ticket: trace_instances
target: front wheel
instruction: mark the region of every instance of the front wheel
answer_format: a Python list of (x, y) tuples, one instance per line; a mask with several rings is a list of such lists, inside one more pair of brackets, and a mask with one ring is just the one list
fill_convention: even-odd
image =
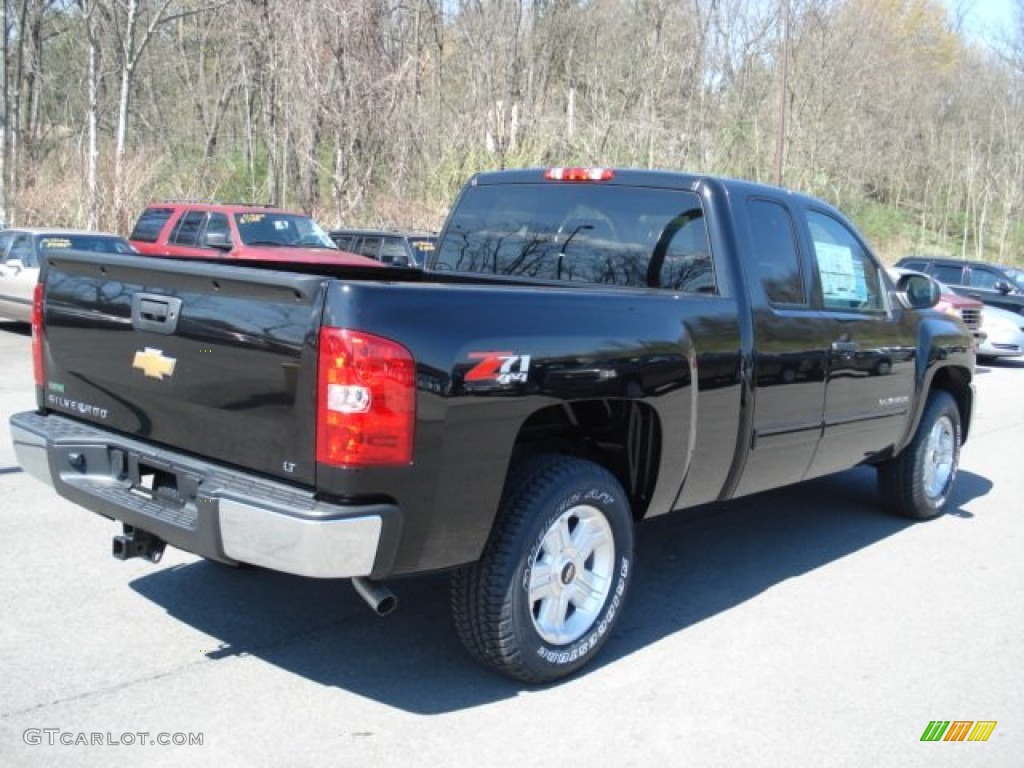
[(452, 609), (457, 632), (470, 653), (484, 664), (508, 676), (528, 682), (549, 682), (573, 673), (593, 658), (606, 640), (623, 607), (632, 568), (633, 524), (629, 505), (621, 485), (605, 468), (591, 462), (569, 456), (542, 455), (528, 460), (513, 473), (506, 489), (492, 533), (479, 562), (456, 571), (452, 580)]
[(953, 486), (958, 467), (961, 442), (961, 423), (959, 410), (953, 398), (948, 392), (937, 390), (931, 393), (914, 437), (901, 453), (878, 466), (879, 489), (884, 506), (892, 513), (915, 519), (929, 519), (942, 512)]

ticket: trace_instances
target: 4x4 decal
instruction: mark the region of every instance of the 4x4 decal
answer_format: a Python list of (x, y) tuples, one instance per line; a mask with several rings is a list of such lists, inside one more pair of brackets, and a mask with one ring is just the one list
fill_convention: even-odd
[(509, 351), (496, 351), (494, 352), (475, 352), (468, 355), (469, 359), (480, 359), (478, 363), (465, 374), (465, 382), (495, 382), (500, 384), (523, 383), (527, 381), (530, 366), (531, 356), (519, 354)]

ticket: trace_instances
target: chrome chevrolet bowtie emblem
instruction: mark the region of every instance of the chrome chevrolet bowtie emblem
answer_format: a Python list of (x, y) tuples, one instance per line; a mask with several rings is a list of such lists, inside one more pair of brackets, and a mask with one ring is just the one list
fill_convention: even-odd
[(162, 350), (148, 347), (135, 353), (132, 368), (141, 370), (145, 376), (161, 380), (165, 377), (172, 377), (176, 362), (175, 358), (164, 356)]

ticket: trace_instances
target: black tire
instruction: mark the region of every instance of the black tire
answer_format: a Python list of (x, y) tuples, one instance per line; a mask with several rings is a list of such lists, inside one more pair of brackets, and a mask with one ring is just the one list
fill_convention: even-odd
[(878, 466), (879, 489), (883, 504), (890, 513), (914, 519), (928, 519), (941, 514), (954, 484), (959, 462), (962, 435), (960, 414), (955, 401), (948, 392), (936, 390), (929, 395), (924, 412), (913, 439), (901, 453)]
[(452, 574), (451, 604), (456, 631), (469, 652), (486, 666), (515, 679), (532, 683), (548, 682), (570, 675), (592, 659), (608, 638), (623, 609), (633, 566), (633, 522), (626, 494), (614, 476), (596, 463), (568, 456), (545, 454), (527, 460), (510, 476), (491, 535), (479, 561)]

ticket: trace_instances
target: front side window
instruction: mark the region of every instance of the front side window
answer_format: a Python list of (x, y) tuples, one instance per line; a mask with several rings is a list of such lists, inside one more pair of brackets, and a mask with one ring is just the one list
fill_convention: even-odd
[(822, 303), (825, 309), (837, 311), (881, 311), (885, 309), (881, 279), (878, 266), (859, 240), (843, 223), (829, 215), (812, 210), (807, 212), (807, 221), (811, 235), (815, 259), (820, 279)]
[(990, 290), (995, 290), (997, 285), (1000, 281), (1007, 282), (1000, 274), (994, 271), (983, 268), (973, 267), (970, 273), (970, 286)]
[(228, 220), (225, 214), (214, 212), (210, 212), (206, 228), (206, 235), (214, 234), (215, 235), (222, 235), (226, 237), (228, 244), (231, 240), (231, 234)]
[(565, 185), (554, 183), (470, 186), (464, 193), (437, 248), (434, 269), (556, 281), (573, 281), (604, 285), (661, 288), (676, 291), (717, 293), (706, 225), (699, 196), (687, 191), (598, 185)]

